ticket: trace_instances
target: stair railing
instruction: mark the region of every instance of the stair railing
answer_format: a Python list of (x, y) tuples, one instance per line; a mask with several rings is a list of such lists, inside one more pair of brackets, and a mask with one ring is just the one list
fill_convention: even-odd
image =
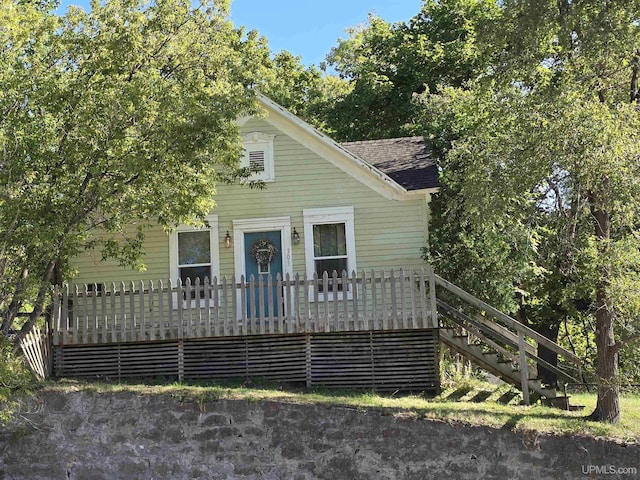
[[(571, 383), (582, 383), (566, 372), (547, 362), (537, 355), (537, 346), (541, 345), (554, 352), (566, 360), (569, 364), (573, 364), (578, 373), (577, 377), (582, 379), (581, 364), (579, 357), (525, 325), (472, 295), (459, 287), (435, 274), (435, 284), (443, 288), (466, 303), (481, 310), (484, 314), (477, 314), (472, 317), (454, 308), (438, 298), (438, 310), (458, 324), (466, 328), (477, 337), (502, 354), (508, 354), (514, 361), (517, 357), (524, 404), (530, 404), (528, 381), (529, 383), (529, 370), (527, 358), (533, 360), (536, 364), (549, 370)], [(516, 358), (508, 353), (499, 343), (516, 349), (519, 353)], [(533, 341), (533, 347), (527, 340)]]

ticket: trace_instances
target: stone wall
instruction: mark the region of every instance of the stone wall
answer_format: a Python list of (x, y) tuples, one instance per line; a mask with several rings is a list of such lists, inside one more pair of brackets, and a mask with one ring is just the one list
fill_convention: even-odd
[[(0, 479), (54, 479), (77, 480), (108, 479), (319, 479), (335, 480), (374, 479), (551, 479), (596, 478), (583, 473), (592, 465), (599, 468), (640, 467), (640, 445), (625, 446), (601, 440), (514, 433), (481, 427), (468, 427), (433, 421), (417, 420), (406, 414), (393, 415), (381, 410), (359, 410), (341, 407), (221, 399), (200, 401), (167, 395), (145, 395), (130, 393), (102, 393), (78, 392), (64, 394), (51, 392), (41, 394), (41, 398), (7, 427), (0, 429)], [(638, 474), (624, 475), (605, 474), (606, 478), (640, 478)]]

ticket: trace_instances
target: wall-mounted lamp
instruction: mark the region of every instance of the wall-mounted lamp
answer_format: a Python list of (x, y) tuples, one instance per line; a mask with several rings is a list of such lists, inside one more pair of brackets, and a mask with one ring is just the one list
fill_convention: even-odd
[(229, 231), (227, 231), (226, 234), (224, 242), (225, 244), (225, 248), (230, 248), (231, 246), (231, 237)]
[(296, 230), (296, 228), (294, 227), (292, 235), (292, 241), (294, 245), (298, 245), (300, 242), (300, 236)]

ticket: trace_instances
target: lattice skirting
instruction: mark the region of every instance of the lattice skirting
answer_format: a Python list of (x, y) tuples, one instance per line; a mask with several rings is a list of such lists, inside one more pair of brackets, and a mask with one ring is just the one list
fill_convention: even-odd
[(219, 379), (257, 377), (286, 382), (302, 382), (309, 386), (321, 386), (332, 388), (374, 389), (380, 391), (425, 391), (436, 392), (439, 388), (439, 342), (437, 329), (418, 330), (349, 332), (209, 338), (92, 345), (54, 346), (54, 371), (57, 377), (80, 377), (122, 379), (162, 377), (180, 379)]

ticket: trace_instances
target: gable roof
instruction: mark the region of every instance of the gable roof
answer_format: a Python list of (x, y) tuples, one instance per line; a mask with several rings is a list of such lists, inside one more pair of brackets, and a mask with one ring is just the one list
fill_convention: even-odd
[(407, 200), (413, 198), (417, 195), (424, 195), (434, 193), (440, 190), (438, 186), (408, 189), (375, 165), (362, 158), (319, 131), (267, 97), (256, 91), (258, 99), (266, 112), (265, 120), (278, 129), (362, 183), (387, 198), (397, 200)]
[(409, 191), (435, 188), (439, 187), (438, 170), (435, 161), (421, 136), (350, 142), (342, 142), (342, 146), (368, 163), (376, 167), (399, 184)]

